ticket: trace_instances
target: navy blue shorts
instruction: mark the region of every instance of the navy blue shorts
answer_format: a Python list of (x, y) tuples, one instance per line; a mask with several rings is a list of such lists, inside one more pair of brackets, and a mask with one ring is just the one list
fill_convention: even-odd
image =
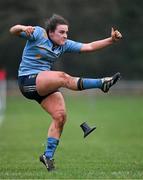
[(55, 91), (44, 96), (40, 96), (37, 91), (36, 88), (36, 80), (37, 74), (31, 74), (33, 75), (19, 76), (18, 78), (18, 82), (19, 88), (21, 92), (23, 95), (24, 96), (29, 99), (34, 100), (35, 100), (39, 103), (41, 103), (43, 99), (44, 99), (51, 94), (58, 91), (59, 90), (55, 90)]

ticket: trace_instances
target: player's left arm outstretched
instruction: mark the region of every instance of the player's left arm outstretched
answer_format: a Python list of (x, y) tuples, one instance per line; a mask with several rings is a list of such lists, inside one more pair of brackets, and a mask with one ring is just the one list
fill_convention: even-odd
[(80, 51), (83, 52), (91, 52), (95, 51), (99, 49), (101, 49), (114, 43), (118, 41), (122, 38), (122, 34), (117, 30), (113, 30), (115, 29), (113, 27), (111, 30), (111, 37), (103, 39), (103, 40), (94, 41), (90, 43), (84, 43), (83, 46), (82, 46)]

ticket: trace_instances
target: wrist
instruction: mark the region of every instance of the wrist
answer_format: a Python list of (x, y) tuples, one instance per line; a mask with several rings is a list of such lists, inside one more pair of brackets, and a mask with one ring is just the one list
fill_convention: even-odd
[(112, 44), (116, 42), (114, 38), (112, 37), (110, 37), (109, 40), (110, 43)]

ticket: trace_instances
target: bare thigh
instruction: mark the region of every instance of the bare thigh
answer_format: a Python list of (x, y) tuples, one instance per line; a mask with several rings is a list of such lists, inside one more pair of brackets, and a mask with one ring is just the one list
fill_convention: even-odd
[(60, 93), (62, 92), (56, 92), (54, 93), (53, 93), (45, 98), (41, 103), (42, 108), (47, 112), (54, 118), (59, 114), (64, 114), (66, 117), (66, 111), (65, 102), (62, 94)]
[(61, 87), (65, 87), (73, 90), (77, 90), (77, 78), (71, 76), (63, 72), (59, 71), (42, 71), (44, 72), (40, 72), (37, 76), (36, 81), (36, 88), (38, 93), (42, 96), (47, 95), (47, 94), (52, 92), (56, 90)]

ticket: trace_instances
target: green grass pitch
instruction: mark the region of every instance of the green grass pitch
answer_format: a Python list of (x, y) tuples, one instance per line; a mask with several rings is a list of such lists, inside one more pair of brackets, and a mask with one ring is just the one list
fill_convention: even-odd
[[(8, 97), (6, 116), (0, 127), (0, 179), (4, 178), (11, 179), (73, 179), (88, 179), (105, 178), (136, 179), (143, 178), (143, 97), (111, 96), (107, 94), (101, 97), (91, 96), (65, 96), (68, 114), (68, 120), (65, 126), (60, 143), (55, 155), (55, 160), (57, 169), (53, 172), (48, 173), (46, 169), (39, 161), (39, 155), (44, 151), (48, 127), (50, 123), (50, 116), (39, 107), (39, 105), (32, 101), (28, 101), (22, 97)], [(92, 127), (96, 125), (97, 129), (91, 133), (88, 137), (84, 139), (80, 124), (85, 121)]]

